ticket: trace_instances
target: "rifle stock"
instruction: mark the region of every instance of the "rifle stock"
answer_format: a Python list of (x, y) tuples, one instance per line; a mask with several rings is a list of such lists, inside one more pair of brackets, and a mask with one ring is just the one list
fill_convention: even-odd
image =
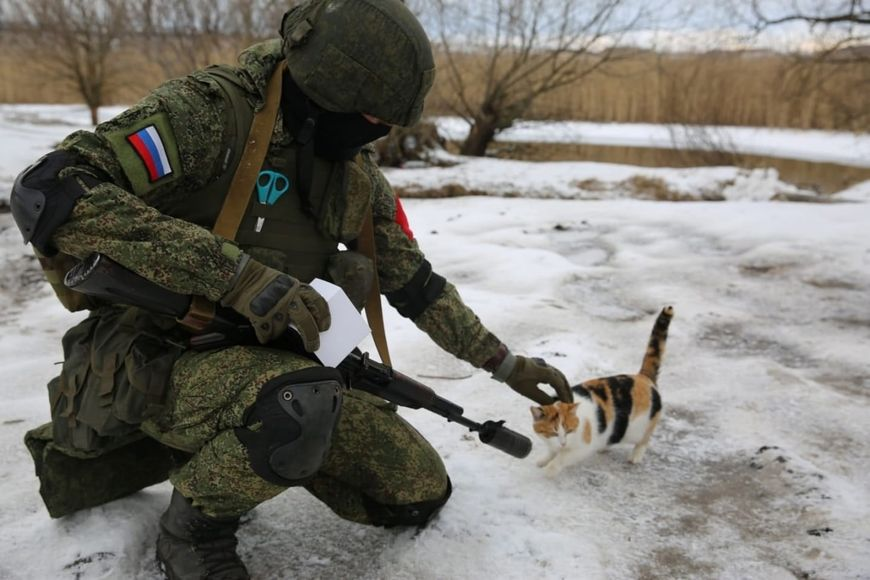
[[(368, 354), (354, 351), (337, 366), (345, 375), (349, 387), (363, 390), (401, 406), (427, 410), (478, 433), (481, 441), (514, 457), (524, 458), (531, 452), (532, 444), (528, 438), (505, 427), (503, 421), (487, 421), (481, 424), (464, 417), (462, 407), (437, 395), (431, 388), (405, 375), (386, 365), (370, 359)], [(138, 307), (182, 320), (190, 309), (192, 298), (169, 290), (138, 275), (101, 254), (93, 254), (66, 273), (64, 284), (72, 290), (110, 302)], [(258, 345), (254, 331), (248, 322), (232, 310), (218, 308), (208, 328), (190, 337), (189, 347), (196, 350), (205, 350), (240, 344)], [(288, 328), (288, 333), (269, 345), (305, 354), (300, 337)]]

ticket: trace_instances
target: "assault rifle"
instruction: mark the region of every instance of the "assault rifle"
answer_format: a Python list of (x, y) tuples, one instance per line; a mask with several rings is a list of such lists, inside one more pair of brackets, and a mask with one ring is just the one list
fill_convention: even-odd
[[(463, 408), (439, 396), (429, 387), (383, 364), (370, 359), (367, 353), (354, 351), (337, 366), (348, 382), (348, 387), (365, 391), (401, 406), (416, 409), (425, 409), (478, 433), (481, 441), (517, 458), (524, 458), (531, 452), (532, 443), (528, 438), (505, 427), (503, 421), (488, 421), (477, 423), (463, 416)], [(113, 303), (135, 306), (156, 313), (182, 319), (191, 311), (192, 297), (173, 292), (153, 283), (100, 254), (93, 254), (66, 273), (64, 284), (75, 291)], [(234, 345), (259, 345), (250, 323), (232, 310), (218, 307), (201, 330), (189, 338), (189, 347), (196, 350), (205, 350)], [(289, 349), (304, 355), (299, 335), (288, 329), (284, 336), (273, 342), (268, 346)]]

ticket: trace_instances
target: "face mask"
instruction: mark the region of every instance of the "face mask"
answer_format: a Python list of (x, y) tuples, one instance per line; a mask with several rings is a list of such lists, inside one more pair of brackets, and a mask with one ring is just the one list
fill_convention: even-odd
[(318, 116), (314, 136), (315, 155), (334, 161), (350, 160), (360, 151), (363, 146), (387, 135), (392, 127), (378, 123), (372, 123), (358, 113), (341, 113), (323, 112)]
[(371, 123), (359, 113), (335, 113), (324, 110), (308, 99), (295, 83), (288, 72), (283, 78), (282, 108), (284, 112), (284, 123), (289, 133), (304, 144), (311, 137), (302, 135), (306, 119), (315, 118), (313, 137), (314, 152), (316, 156), (333, 161), (342, 161), (351, 160), (366, 145), (388, 134), (392, 127), (378, 123)]

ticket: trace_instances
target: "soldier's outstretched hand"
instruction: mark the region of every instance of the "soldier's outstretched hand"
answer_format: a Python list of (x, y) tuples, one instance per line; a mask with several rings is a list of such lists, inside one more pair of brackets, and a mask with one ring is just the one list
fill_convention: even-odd
[(320, 344), (319, 333), (329, 329), (331, 322), (329, 308), (322, 296), (309, 286), (295, 278), (260, 263), (255, 260), (245, 257), (233, 285), (221, 300), (221, 304), (232, 308), (251, 321), (259, 341), (264, 344), (281, 336), (291, 324), (295, 326), (301, 336), (305, 350), (309, 352), (317, 351)]
[(548, 384), (555, 389), (558, 399), (564, 402), (571, 402), (573, 398), (568, 381), (561, 371), (550, 365), (540, 358), (532, 358), (521, 356), (516, 356), (516, 365), (505, 381), (507, 385), (520, 394), (542, 405), (554, 404), (555, 399), (539, 388), (538, 384)]
[[(573, 401), (573, 395), (568, 382), (563, 373), (540, 358), (533, 358), (512, 354), (503, 343), (493, 367), (484, 367), (494, 371), (493, 378), (506, 384), (516, 392), (534, 401), (540, 405), (547, 405), (552, 404), (557, 400), (569, 403)], [(555, 399), (540, 388), (540, 384), (550, 385), (555, 391), (558, 399)]]

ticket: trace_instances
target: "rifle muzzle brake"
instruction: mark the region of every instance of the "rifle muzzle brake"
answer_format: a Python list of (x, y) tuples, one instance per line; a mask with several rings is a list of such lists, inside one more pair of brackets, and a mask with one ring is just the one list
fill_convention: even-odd
[(504, 421), (492, 421), (490, 420), (483, 423), (479, 431), (479, 437), (482, 442), (498, 449), (514, 457), (521, 459), (527, 457), (531, 451), (532, 447), (532, 443), (529, 438), (516, 432), (504, 427)]

